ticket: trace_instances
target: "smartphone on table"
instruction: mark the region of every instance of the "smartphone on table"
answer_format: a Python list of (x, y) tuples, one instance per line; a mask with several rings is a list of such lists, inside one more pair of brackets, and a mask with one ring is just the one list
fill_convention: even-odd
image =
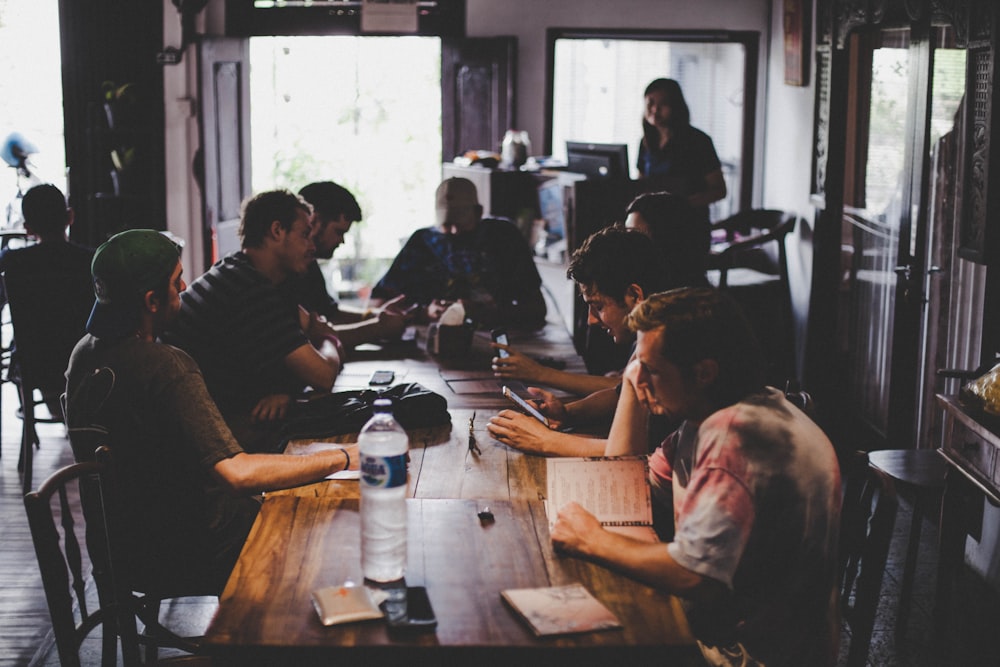
[(394, 372), (391, 370), (375, 370), (373, 373), (369, 381), (369, 385), (379, 386), (390, 385), (394, 380)]
[(405, 597), (401, 600), (393, 596), (380, 605), (390, 629), (401, 631), (429, 631), (434, 629), (438, 624), (425, 587), (421, 586), (405, 588)]
[[(491, 332), (493, 342), (505, 345), (509, 344), (507, 333), (505, 329), (501, 328), (494, 328)], [(505, 358), (509, 356), (508, 350), (498, 349), (497, 351), (499, 358)]]
[(549, 421), (538, 409), (526, 400), (511, 390), (509, 386), (503, 386), (502, 391), (503, 395), (513, 402), (526, 413), (532, 416), (548, 427)]

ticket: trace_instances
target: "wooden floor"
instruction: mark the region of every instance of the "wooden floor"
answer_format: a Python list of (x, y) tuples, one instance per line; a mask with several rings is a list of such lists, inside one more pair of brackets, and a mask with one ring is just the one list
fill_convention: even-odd
[[(22, 501), (20, 477), (16, 467), (20, 438), (21, 420), (14, 415), (18, 400), (12, 384), (4, 382), (0, 390), (0, 488), (0, 667), (30, 665), (40, 648), (49, 646), (46, 636), (50, 633), (51, 625)], [(63, 426), (58, 424), (41, 424), (37, 427), (42, 446), (35, 453), (34, 478), (36, 483), (61, 466), (73, 461)]]

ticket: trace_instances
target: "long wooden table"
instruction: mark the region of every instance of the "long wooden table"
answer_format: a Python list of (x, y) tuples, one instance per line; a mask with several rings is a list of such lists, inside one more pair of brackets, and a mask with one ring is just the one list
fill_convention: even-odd
[[(679, 600), (602, 567), (553, 553), (544, 507), (545, 459), (523, 454), (491, 439), (486, 430), (486, 420), (508, 404), (498, 395), (453, 395), (443, 378), (457, 366), (488, 367), (488, 345), (477, 340), (470, 356), (446, 361), (424, 357), (418, 345), (401, 359), (354, 362), (352, 371), (366, 377), (377, 367), (397, 370), (397, 381), (417, 381), (449, 397), (451, 426), (410, 431), (408, 564), (406, 584), (426, 586), (438, 620), (437, 631), (422, 635), (393, 635), (380, 620), (326, 627), (321, 624), (311, 602), (311, 591), (350, 580), (360, 583), (358, 481), (333, 480), (268, 495), (220, 601), (219, 610), (206, 635), (205, 647), (218, 664), (244, 665), (373, 664), (495, 664), (582, 665), (626, 661), (678, 665), (701, 664)], [(538, 639), (499, 598), (503, 589), (559, 585), (580, 581), (621, 620), (624, 629)], [(468, 449), (469, 418), (475, 413), (474, 431), (481, 454)], [(536, 353), (563, 349), (542, 339), (534, 341)], [(488, 506), (496, 520), (483, 524), (476, 513)], [(349, 442), (355, 435), (330, 439)], [(523, 350), (528, 342), (515, 342)]]

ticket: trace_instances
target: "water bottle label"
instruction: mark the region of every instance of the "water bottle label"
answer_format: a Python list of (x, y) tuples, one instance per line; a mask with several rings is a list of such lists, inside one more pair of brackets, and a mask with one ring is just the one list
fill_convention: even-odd
[(368, 487), (387, 488), (392, 488), (405, 485), (407, 481), (406, 454), (385, 457), (369, 456), (362, 456), (360, 465), (362, 482)]

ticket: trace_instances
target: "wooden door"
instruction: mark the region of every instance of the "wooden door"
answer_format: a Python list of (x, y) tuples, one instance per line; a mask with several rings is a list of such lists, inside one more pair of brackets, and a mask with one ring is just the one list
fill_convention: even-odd
[(203, 38), (199, 43), (199, 56), (201, 97), (200, 114), (201, 142), (200, 163), (194, 167), (202, 189), (205, 244), (205, 267), (209, 266), (215, 258), (213, 240), (223, 239), (222, 247), (228, 247), (225, 241), (235, 234), (239, 222), (241, 201), (251, 193), (249, 108), (249, 41), (243, 38)]
[(466, 151), (481, 149), (499, 152), (503, 134), (516, 123), (514, 102), (516, 59), (516, 39), (512, 37), (466, 39), (442, 37), (441, 87), (442, 91), (442, 159), (447, 162)]
[(917, 250), (926, 242), (925, 171), (927, 156), (927, 88), (931, 53), (928, 36), (909, 29), (886, 30), (853, 38), (850, 53), (851, 66), (856, 75), (855, 100), (851, 106), (845, 139), (854, 150), (848, 150), (841, 245), (846, 273), (838, 321), (844, 324), (841, 339), (844, 358), (847, 408), (855, 418), (855, 434), (868, 449), (909, 446), (912, 440), (918, 345), (923, 302), (924, 255)]

